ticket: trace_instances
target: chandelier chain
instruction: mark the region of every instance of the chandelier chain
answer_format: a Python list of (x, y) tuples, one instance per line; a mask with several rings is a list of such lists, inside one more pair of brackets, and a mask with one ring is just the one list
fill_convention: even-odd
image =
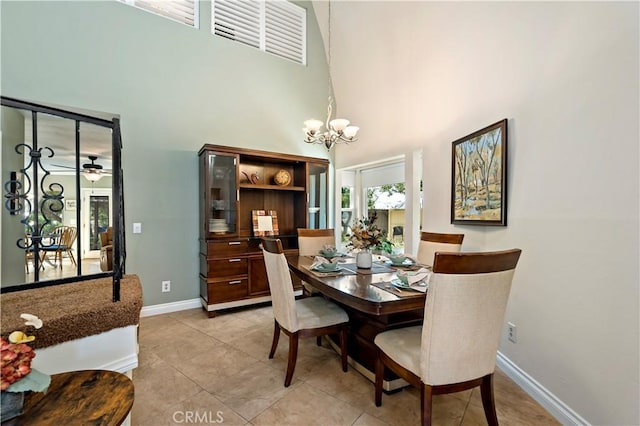
[(331, 50), (332, 46), (331, 6), (331, 0), (329, 0), (327, 15), (328, 19), (327, 36), (327, 58), (329, 91), (328, 98), (327, 116), (324, 124), (326, 130), (321, 129), (323, 123), (319, 120), (311, 119), (304, 122), (305, 126), (303, 130), (305, 135), (304, 142), (314, 144), (324, 144), (328, 150), (336, 143), (348, 143), (357, 141), (357, 133), (359, 129), (357, 126), (350, 126), (349, 120), (338, 118), (331, 120), (332, 115), (333, 93), (332, 64), (332, 54)]

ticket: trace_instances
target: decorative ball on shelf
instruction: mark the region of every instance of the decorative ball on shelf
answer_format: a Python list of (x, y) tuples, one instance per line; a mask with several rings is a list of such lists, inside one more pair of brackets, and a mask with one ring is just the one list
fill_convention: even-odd
[(291, 176), (289, 172), (281, 169), (274, 176), (274, 183), (280, 186), (286, 186), (290, 184), (291, 182)]

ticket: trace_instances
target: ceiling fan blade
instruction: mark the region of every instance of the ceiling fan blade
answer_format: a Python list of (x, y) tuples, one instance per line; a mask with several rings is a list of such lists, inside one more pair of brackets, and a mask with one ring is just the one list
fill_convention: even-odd
[(74, 170), (75, 170), (75, 166), (71, 166), (56, 164), (51, 164), (51, 166), (63, 168)]

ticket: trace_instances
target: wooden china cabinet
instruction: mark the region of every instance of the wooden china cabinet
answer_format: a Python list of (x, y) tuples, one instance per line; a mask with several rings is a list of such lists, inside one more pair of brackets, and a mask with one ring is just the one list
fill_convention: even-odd
[[(324, 159), (206, 144), (199, 150), (200, 220), (200, 296), (203, 307), (211, 317), (218, 310), (271, 301), (263, 256), (259, 247), (260, 237), (254, 235), (253, 211), (274, 211), (277, 218), (276, 236), (281, 239), (286, 255), (297, 255), (297, 228), (326, 228), (328, 215), (328, 160)], [(294, 279), (295, 294), (301, 294), (300, 280)]]

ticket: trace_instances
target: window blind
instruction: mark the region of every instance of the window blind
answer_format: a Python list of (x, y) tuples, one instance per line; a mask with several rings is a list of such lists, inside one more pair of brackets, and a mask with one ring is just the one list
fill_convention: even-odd
[(198, 28), (198, 17), (199, 7), (198, 0), (119, 0), (119, 1), (159, 15), (196, 28)]
[(212, 34), (242, 43), (296, 62), (302, 64), (306, 64), (306, 9), (284, 0), (259, 1), (255, 0), (212, 0)]

